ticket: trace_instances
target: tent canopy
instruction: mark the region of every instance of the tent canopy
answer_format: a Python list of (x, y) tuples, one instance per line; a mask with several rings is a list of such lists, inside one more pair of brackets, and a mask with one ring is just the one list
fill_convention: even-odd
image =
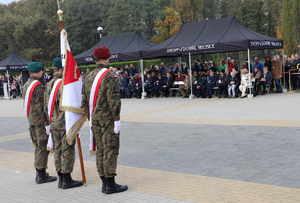
[(79, 65), (80, 64), (88, 64), (93, 62), (92, 55), (94, 49), (99, 46), (105, 46), (109, 48), (112, 54), (111, 60), (114, 61), (122, 61), (139, 60), (141, 57), (141, 51), (150, 48), (154, 44), (144, 39), (140, 33), (123, 33), (118, 35), (112, 36), (106, 36), (101, 39), (102, 40), (88, 50), (80, 54), (75, 57)]
[(0, 62), (0, 70), (6, 70), (7, 68), (13, 70), (22, 70), (26, 69), (28, 63), (30, 63), (31, 62), (19, 56), (15, 53), (13, 51), (8, 57), (1, 61)]
[(188, 53), (195, 54), (204, 54), (228, 52), (251, 50), (268, 49), (279, 49), (283, 47), (283, 42), (280, 40), (257, 33), (238, 23), (234, 17), (227, 17), (227, 18), (216, 20), (206, 20), (194, 23), (184, 24), (176, 35), (165, 41), (142, 52), (142, 54), (144, 59), (153, 58), (188, 55)]

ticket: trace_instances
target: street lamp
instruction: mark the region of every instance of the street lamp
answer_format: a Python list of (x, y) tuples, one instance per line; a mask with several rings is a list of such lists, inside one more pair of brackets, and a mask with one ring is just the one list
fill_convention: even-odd
[(99, 35), (99, 36), (101, 40), (102, 36), (104, 29), (102, 26), (100, 26), (97, 28), (97, 32)]

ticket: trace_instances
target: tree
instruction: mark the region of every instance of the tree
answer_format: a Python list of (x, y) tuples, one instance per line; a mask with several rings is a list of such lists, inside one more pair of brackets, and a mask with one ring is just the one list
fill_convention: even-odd
[(198, 21), (202, 19), (203, 17), (203, 13), (202, 15), (203, 9), (203, 0), (174, 0), (172, 4), (172, 7), (178, 12), (181, 17), (183, 23), (193, 22), (194, 21)]
[(180, 14), (172, 8), (168, 7), (166, 7), (164, 11), (165, 16), (164, 19), (160, 20), (157, 20), (155, 23), (155, 29), (157, 33), (152, 39), (155, 42), (161, 42), (167, 39), (176, 34), (179, 30), (181, 26), (182, 22)]
[(285, 0), (283, 1), (282, 22), (282, 30), (285, 46), (285, 53), (289, 55), (294, 53), (297, 51), (297, 47), (299, 43), (299, 35), (300, 29), (298, 24), (300, 19), (299, 14), (300, 4), (298, 0)]

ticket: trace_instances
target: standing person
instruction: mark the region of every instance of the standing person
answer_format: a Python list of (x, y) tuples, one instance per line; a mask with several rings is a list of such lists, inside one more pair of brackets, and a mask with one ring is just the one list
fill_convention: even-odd
[(128, 186), (118, 185), (115, 180), (117, 165), (117, 161), (119, 153), (120, 123), (120, 115), (121, 105), (119, 85), (108, 69), (109, 61), (111, 54), (109, 49), (105, 47), (99, 47), (94, 50), (93, 55), (96, 62), (97, 68), (86, 76), (83, 85), (83, 94), (82, 105), (87, 115), (89, 115), (92, 132), (96, 142), (96, 160), (98, 173), (103, 183), (102, 188), (102, 193), (109, 194), (123, 192), (127, 190)]
[(50, 127), (51, 135), (53, 139), (54, 147), (54, 157), (56, 170), (59, 178), (58, 184), (58, 188), (67, 189), (81, 186), (84, 184), (80, 181), (76, 181), (72, 179), (71, 174), (73, 170), (75, 159), (75, 142), (71, 145), (67, 144), (66, 136), (65, 121), (65, 113), (60, 110), (60, 100), (62, 93), (62, 82), (63, 70), (61, 58), (55, 58), (53, 61), (53, 66), (54, 72), (53, 74), (54, 78), (47, 84), (46, 93), (47, 110), (49, 119), (51, 125)]
[(272, 61), (273, 65), (272, 76), (275, 82), (276, 90), (277, 93), (282, 93), (283, 91), (281, 84), (282, 74), (283, 76), (282, 67), (282, 63), (279, 57), (280, 56), (274, 56)]
[(30, 135), (35, 148), (34, 159), (34, 165), (36, 169), (36, 178), (35, 180), (37, 184), (41, 184), (58, 180), (56, 177), (49, 176), (46, 172), (48, 161), (48, 157), (49, 153), (47, 150), (48, 135), (47, 135), (45, 127), (48, 123), (46, 112), (44, 110), (44, 92), (45, 88), (43, 83), (41, 82), (43, 75), (43, 64), (37, 62), (33, 62), (28, 65), (28, 69), (30, 77), (24, 86), (23, 96), (29, 125)]

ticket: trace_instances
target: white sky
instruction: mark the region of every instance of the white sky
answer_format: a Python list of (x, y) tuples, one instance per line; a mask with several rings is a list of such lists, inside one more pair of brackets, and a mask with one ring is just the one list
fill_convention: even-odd
[(15, 0), (0, 0), (0, 3), (6, 4), (10, 3), (14, 1), (17, 1)]

